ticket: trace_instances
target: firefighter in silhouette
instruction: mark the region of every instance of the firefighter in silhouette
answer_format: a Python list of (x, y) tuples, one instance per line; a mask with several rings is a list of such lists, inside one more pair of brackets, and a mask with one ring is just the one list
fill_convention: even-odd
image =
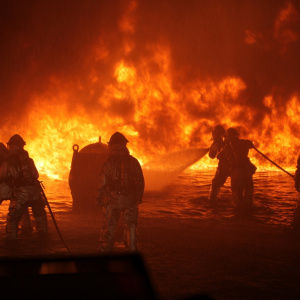
[[(0, 183), (0, 204), (5, 200), (9, 200), (11, 197), (11, 189), (4, 181)], [(1, 142), (0, 143), (0, 167), (2, 164), (6, 159), (8, 155), (8, 150), (6, 146)]]
[(234, 128), (229, 128), (226, 132), (226, 138), (227, 142), (225, 146), (219, 155), (222, 157), (227, 157), (230, 162), (230, 167), (229, 167), (231, 179), (231, 187), (233, 199), (235, 206), (238, 212), (243, 212), (247, 213), (252, 206), (253, 202), (253, 176), (257, 168), (249, 159), (248, 154), (250, 149), (254, 148), (252, 141), (245, 139), (240, 139), (238, 131)]
[[(32, 235), (33, 229), (31, 222), (30, 215), (28, 209), (24, 212), (24, 213), (21, 219), (21, 232), (20, 234), (25, 237), (29, 237)], [(0, 204), (5, 200), (11, 200), (12, 190), (10, 186), (4, 181), (0, 183)], [(3, 162), (7, 159), (9, 152), (6, 146), (1, 142), (0, 143), (0, 166), (1, 166)]]
[(105, 221), (101, 230), (99, 242), (100, 242), (100, 251), (112, 251), (114, 244), (117, 225), (122, 216), (125, 224), (124, 233), (124, 244), (129, 251), (137, 251), (137, 233), (138, 207), (142, 200), (145, 185), (143, 173), (140, 164), (137, 159), (130, 155), (127, 145), (128, 141), (124, 135), (116, 131), (111, 137), (108, 143), (109, 151), (109, 156), (103, 164), (99, 180), (99, 186), (97, 190), (96, 201), (99, 205), (104, 207), (105, 215)]
[(47, 237), (48, 233), (48, 228), (47, 217), (45, 209), (45, 203), (42, 197), (38, 180), (39, 174), (32, 158), (30, 158), (28, 152), (23, 148), (26, 144), (22, 137), (16, 134), (11, 137), (7, 143), (9, 152), (8, 156), (1, 166), (0, 171), (0, 177), (1, 181), (4, 181), (11, 187), (12, 191), (7, 218), (5, 237), (7, 241), (18, 241), (18, 225), (22, 217), (28, 208), (31, 207), (34, 219), (35, 219), (35, 228), (37, 233), (37, 237), (43, 239)]
[(299, 192), (298, 199), (296, 206), (294, 210), (293, 216), (291, 224), (292, 230), (299, 232), (300, 230), (300, 155), (298, 155), (296, 170), (294, 178), (295, 184), (295, 189)]
[(217, 169), (210, 188), (209, 199), (210, 203), (215, 203), (216, 200), (221, 188), (225, 183), (229, 175), (229, 162), (227, 157), (220, 157), (219, 154), (224, 147), (226, 143), (224, 137), (226, 131), (222, 125), (216, 125), (212, 132), (212, 138), (213, 142), (209, 149), (209, 157), (213, 159), (218, 158), (218, 164)]

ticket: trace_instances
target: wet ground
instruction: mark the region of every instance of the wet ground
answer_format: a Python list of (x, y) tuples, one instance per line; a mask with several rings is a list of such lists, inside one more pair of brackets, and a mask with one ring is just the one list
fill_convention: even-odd
[[(139, 251), (143, 258), (154, 287), (161, 299), (186, 299), (192, 295), (206, 293), (217, 299), (300, 299), (300, 283), (299, 235), (292, 234), (288, 231), (298, 194), (295, 190), (291, 178), (282, 172), (257, 172), (254, 177), (255, 189), (254, 198), (255, 206), (253, 212), (246, 218), (240, 218), (235, 215), (230, 192), (230, 179), (221, 191), (219, 201), (215, 207), (206, 202), (213, 171), (186, 171), (173, 179), (171, 185), (161, 190), (146, 190), (143, 203), (140, 207), (139, 230)], [(19, 247), (6, 247), (3, 241), (3, 236), (8, 202), (2, 202), (0, 215), (1, 233), (1, 257), (59, 256), (70, 255), (98, 255), (98, 236), (103, 217), (100, 207), (85, 214), (72, 211), (72, 200), (67, 182), (45, 180), (46, 194), (63, 240), (59, 236), (50, 214), (48, 213), (50, 236), (49, 242), (45, 244), (33, 239), (20, 239)], [(122, 241), (122, 227), (118, 228), (117, 242), (114, 254), (118, 255), (125, 251)]]

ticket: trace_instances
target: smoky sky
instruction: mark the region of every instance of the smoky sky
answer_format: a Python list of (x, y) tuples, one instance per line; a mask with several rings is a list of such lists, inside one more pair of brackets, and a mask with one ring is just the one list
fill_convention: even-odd
[[(141, 33), (141, 37), (161, 40), (162, 36), (170, 42), (172, 51), (172, 59), (174, 71), (179, 74), (178, 78), (174, 78), (174, 86), (179, 88), (196, 78), (217, 80), (228, 75), (241, 77), (248, 87), (240, 97), (240, 102), (256, 110), (257, 115), (256, 123), (269, 111), (261, 104), (265, 95), (271, 94), (275, 96), (278, 106), (283, 106), (286, 99), (293, 93), (298, 92), (299, 78), (299, 5), (294, 1), (164, 1), (153, 4), (146, 1), (141, 3), (144, 21), (139, 29), (147, 34)], [(278, 20), (280, 11), (286, 8), (290, 3), (295, 11), (287, 13), (286, 19), (282, 20), (276, 29), (275, 24)], [(245, 42), (247, 32), (255, 35), (255, 41), (247, 43)], [(152, 27), (148, 25), (152, 22)]]
[[(42, 93), (49, 88), (49, 79), (53, 76), (67, 83), (72, 83), (76, 86), (82, 78), (83, 82), (88, 70), (84, 70), (84, 61), (89, 54), (87, 50), (95, 44), (98, 37), (106, 38), (112, 52), (118, 49), (118, 38), (117, 21), (120, 17), (122, 7), (119, 3), (107, 4), (111, 1), (28, 1), (24, 2), (16, 1), (1, 1), (1, 8), (1, 78), (0, 82), (1, 94), (1, 108), (4, 118), (16, 110), (20, 113), (26, 108), (32, 95)], [(105, 73), (109, 66), (109, 62), (101, 67)]]
[[(53, 93), (60, 87), (53, 83), (59, 81), (63, 87), (67, 87), (73, 91), (75, 101), (83, 95), (85, 108), (94, 110), (102, 106), (95, 100), (101, 98), (104, 87), (112, 81), (115, 66), (122, 56), (135, 65), (149, 55), (149, 44), (164, 43), (170, 47), (172, 75), (172, 89), (180, 91), (195, 80), (219, 80), (227, 76), (235, 76), (242, 79), (247, 87), (240, 96), (239, 103), (251, 108), (255, 111), (254, 123), (259, 124), (265, 114), (270, 113), (263, 103), (265, 95), (272, 94), (278, 107), (283, 107), (290, 95), (299, 91), (299, 33), (299, 15), (300, 9), (298, 1), (218, 0), (166, 0), (136, 1), (136, 8), (130, 12), (129, 8), (133, 1), (60, 0), (42, 1), (35, 0), (21, 1), (4, 1), (0, 5), (0, 50), (1, 68), (0, 72), (1, 126), (11, 123), (17, 124), (30, 108), (33, 95), (45, 94), (51, 88)], [(135, 29), (130, 34), (120, 31), (120, 22), (126, 13), (134, 20)], [(92, 49), (101, 43), (109, 51), (105, 60), (92, 61)], [(136, 47), (129, 53), (124, 53), (123, 43), (128, 34)], [(96, 71), (100, 82), (96, 87), (92, 87), (89, 79), (91, 68)], [(130, 114), (134, 108), (125, 102), (124, 107), (115, 110), (115, 114)], [(195, 119), (201, 117), (201, 112), (190, 108), (190, 113)], [(142, 74), (143, 69), (137, 69), (138, 74)], [(91, 87), (94, 92), (89, 94)], [(286, 12), (280, 14), (286, 7)]]

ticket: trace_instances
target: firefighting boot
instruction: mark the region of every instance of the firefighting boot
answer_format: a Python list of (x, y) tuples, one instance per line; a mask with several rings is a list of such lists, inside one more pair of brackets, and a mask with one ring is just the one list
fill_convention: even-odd
[(36, 230), (39, 236), (43, 236), (41, 235), (47, 236), (48, 234), (48, 223), (46, 215), (42, 215), (40, 216), (35, 216), (35, 220)]
[(220, 191), (220, 188), (218, 188), (211, 186), (209, 195), (208, 199), (211, 204), (215, 204), (216, 203), (218, 198), (217, 197)]
[(113, 230), (109, 231), (111, 230), (104, 229), (106, 230), (101, 230), (99, 241), (99, 251), (102, 252), (111, 252), (113, 249), (115, 241), (115, 231)]
[(244, 191), (244, 200), (245, 206), (248, 212), (251, 212), (253, 208), (253, 188), (251, 187), (247, 187)]
[(137, 240), (136, 225), (134, 224), (130, 224), (132, 225), (125, 225), (124, 236), (124, 244), (127, 249), (128, 250), (133, 252), (137, 251)]
[(33, 234), (33, 227), (31, 221), (30, 215), (28, 209), (27, 209), (24, 214), (23, 214), (20, 222), (21, 226), (21, 231), (19, 235), (20, 237), (31, 238)]
[(17, 220), (13, 220), (9, 215), (7, 218), (7, 222), (5, 230), (5, 241), (9, 241), (7, 242), (13, 241), (17, 241), (18, 239), (18, 224)]

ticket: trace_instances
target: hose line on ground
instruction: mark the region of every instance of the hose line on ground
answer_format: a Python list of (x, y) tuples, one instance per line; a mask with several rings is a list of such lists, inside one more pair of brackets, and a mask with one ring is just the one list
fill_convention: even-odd
[(51, 216), (56, 229), (59, 236), (63, 244), (68, 251), (70, 254), (71, 252), (71, 251), (67, 244), (65, 242), (61, 234), (55, 219), (51, 208), (47, 198), (44, 191), (45, 188), (41, 181), (39, 181), (39, 183), (41, 190), (43, 196), (50, 213)]

